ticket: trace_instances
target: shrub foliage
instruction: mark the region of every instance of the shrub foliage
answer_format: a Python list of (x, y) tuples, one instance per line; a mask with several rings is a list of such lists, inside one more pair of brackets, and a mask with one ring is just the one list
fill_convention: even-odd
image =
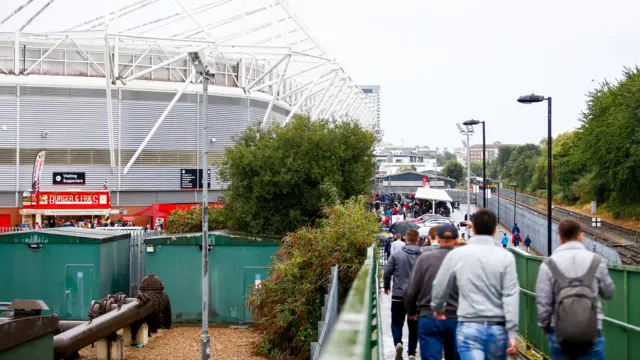
[(263, 331), (259, 345), (259, 352), (273, 358), (291, 357), (298, 359), (308, 359), (310, 355), (310, 342), (317, 341), (318, 325), (330, 275), (330, 266), (339, 265), (339, 295), (341, 305), (366, 256), (366, 248), (371, 245), (379, 228), (374, 215), (366, 211), (366, 204), (363, 197), (358, 197), (324, 210), (324, 219), (319, 221), (315, 228), (305, 227), (285, 237), (274, 261), (270, 267), (270, 275), (250, 296), (249, 303), (255, 325)]
[[(184, 233), (193, 233), (202, 231), (202, 207), (195, 207), (187, 210), (173, 210), (167, 218), (166, 231), (171, 234)], [(219, 230), (227, 227), (227, 222), (226, 210), (223, 208), (210, 207), (208, 214), (208, 226), (209, 230)]]

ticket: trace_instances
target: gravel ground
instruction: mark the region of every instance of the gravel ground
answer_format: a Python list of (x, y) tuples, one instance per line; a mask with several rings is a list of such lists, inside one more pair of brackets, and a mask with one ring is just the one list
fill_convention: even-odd
[[(197, 327), (178, 327), (168, 330), (161, 330), (150, 338), (148, 344), (143, 348), (125, 347), (125, 360), (159, 360), (200, 359), (200, 335), (201, 329)], [(265, 358), (253, 354), (253, 345), (258, 339), (258, 332), (250, 329), (216, 328), (210, 328), (209, 333), (212, 339), (212, 358), (216, 359), (241, 360), (264, 360)], [(83, 360), (96, 360), (96, 349), (89, 346), (80, 351)]]

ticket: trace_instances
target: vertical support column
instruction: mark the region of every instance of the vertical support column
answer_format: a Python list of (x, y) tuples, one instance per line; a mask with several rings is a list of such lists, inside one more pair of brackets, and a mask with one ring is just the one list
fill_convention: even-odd
[(20, 52), (19, 51), (20, 43), (19, 38), (20, 40), (20, 31), (16, 31), (14, 41), (14, 74), (19, 74), (20, 72), (20, 67), (19, 69), (20, 63), (20, 55), (19, 57)]
[(114, 60), (112, 65), (113, 71), (113, 80), (117, 80), (119, 76), (119, 37), (115, 37), (114, 42)]
[(202, 137), (203, 145), (202, 154), (203, 172), (202, 215), (202, 310), (201, 358), (201, 359), (206, 360), (210, 359), (210, 339), (208, 333), (208, 317), (209, 305), (208, 300), (209, 288), (208, 265), (208, 172), (208, 156), (207, 135), (208, 101), (208, 74), (202, 73), (203, 91), (203, 118)]
[(16, 207), (19, 207), (19, 200), (20, 196), (19, 193), (20, 187), (19, 189), (20, 183), (20, 85), (16, 85), (16, 167), (15, 171), (16, 183), (15, 191), (16, 191), (15, 203)]
[(122, 89), (119, 88), (118, 91), (118, 166), (117, 187), (116, 202), (117, 206), (120, 206), (121, 179), (122, 170), (122, 166), (121, 161), (122, 160), (121, 153), (122, 145), (121, 147), (122, 119)]

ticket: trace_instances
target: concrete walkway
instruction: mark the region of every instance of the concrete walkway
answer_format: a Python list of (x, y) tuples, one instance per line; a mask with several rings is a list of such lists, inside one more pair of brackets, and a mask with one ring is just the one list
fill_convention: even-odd
[[(382, 320), (383, 343), (384, 359), (387, 360), (391, 360), (395, 359), (395, 348), (391, 331), (391, 295), (385, 295), (382, 289), (380, 289), (380, 308)], [(495, 237), (496, 246), (502, 246), (501, 241), (504, 233), (506, 233), (509, 238), (508, 248), (513, 247), (511, 240), (511, 235), (510, 231), (500, 225)], [(461, 204), (460, 211), (456, 210), (452, 215), (451, 218), (457, 223), (464, 221), (464, 215), (466, 212), (466, 204)], [(407, 351), (408, 343), (408, 328), (405, 321), (405, 325), (403, 331), (403, 340), (404, 348), (403, 352), (404, 359), (408, 359)], [(471, 204), (471, 209), (472, 213), (479, 209), (477, 207)], [(416, 358), (420, 360), (419, 343)], [(460, 229), (461, 233), (466, 233), (465, 227)], [(524, 251), (525, 249), (522, 244), (518, 247)], [(468, 240), (468, 235), (464, 237)]]

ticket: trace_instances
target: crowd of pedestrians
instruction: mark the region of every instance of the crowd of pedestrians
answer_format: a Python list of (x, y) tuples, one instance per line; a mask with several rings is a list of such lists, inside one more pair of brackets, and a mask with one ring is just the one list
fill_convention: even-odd
[[(392, 244), (392, 250), (384, 270), (383, 283), (385, 293), (391, 296), (391, 327), (397, 360), (402, 359), (405, 348), (402, 339), (402, 330), (406, 320), (409, 329), (407, 351), (410, 360), (416, 359), (417, 346), (419, 342), (421, 360), (456, 360), (505, 359), (518, 353), (517, 340), (519, 321), (519, 286), (514, 254), (496, 245), (497, 219), (494, 213), (486, 209), (478, 210), (467, 224), (474, 234), (463, 247), (456, 226), (448, 225), (434, 227), (422, 244), (417, 231), (409, 229), (404, 240), (399, 236)], [(558, 227), (560, 245), (540, 267), (536, 287), (536, 301), (539, 323), (547, 337), (553, 360), (604, 360), (604, 340), (602, 336), (602, 307), (599, 299), (612, 299), (615, 287), (600, 256), (582, 246), (582, 233), (580, 224), (572, 220), (563, 220)], [(512, 239), (513, 245), (521, 241), (520, 230), (515, 224)], [(528, 251), (531, 244), (530, 236), (526, 236), (524, 244)], [(501, 244), (506, 247), (509, 238), (503, 233)]]

